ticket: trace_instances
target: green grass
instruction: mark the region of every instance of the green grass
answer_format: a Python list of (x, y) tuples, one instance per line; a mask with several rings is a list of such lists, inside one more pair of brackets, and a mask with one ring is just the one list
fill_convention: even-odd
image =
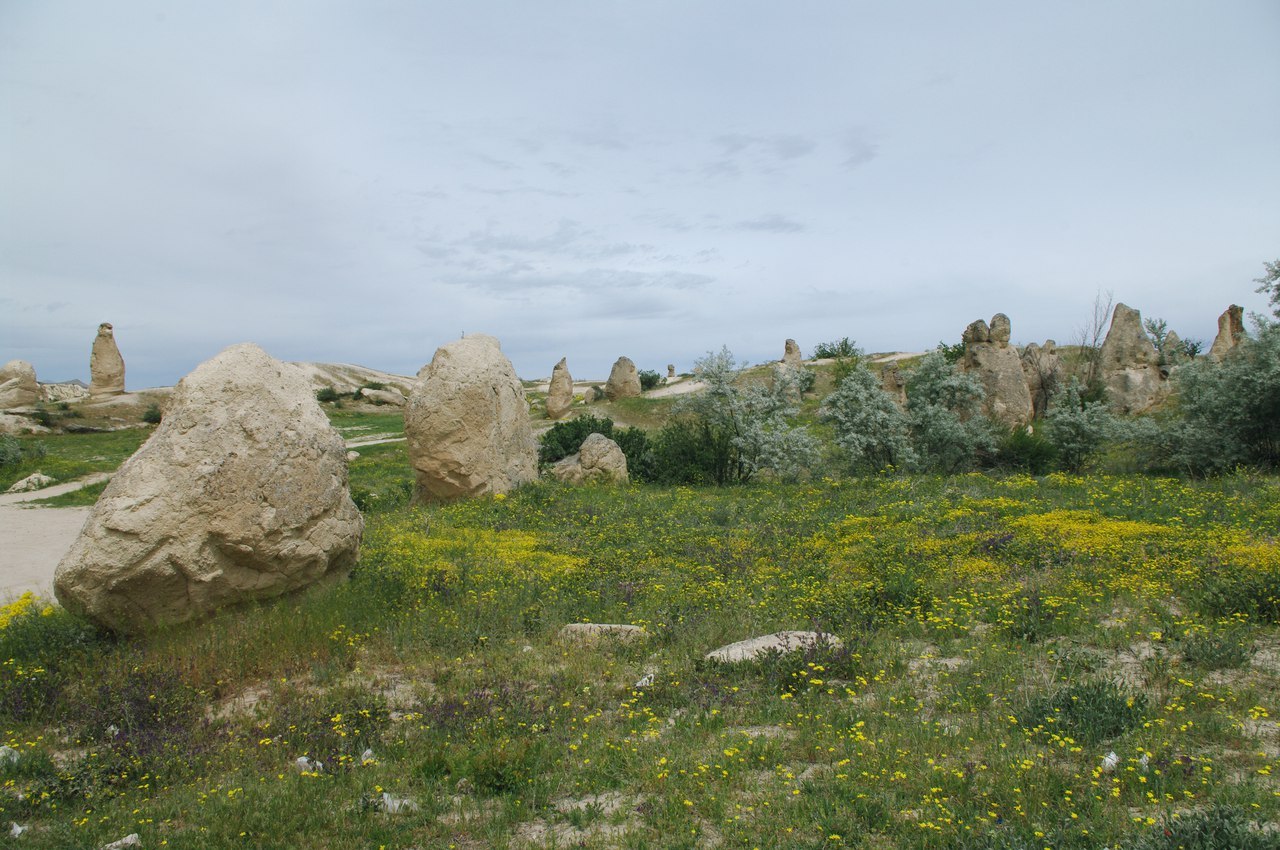
[(47, 507), (89, 507), (93, 506), (109, 482), (103, 481), (55, 496), (33, 500), (32, 504)]
[(152, 433), (152, 427), (140, 427), (125, 430), (95, 433), (30, 435), (16, 438), (25, 445), (39, 443), (43, 445), (46, 453), (44, 457), (25, 461), (17, 467), (0, 469), (0, 491), (38, 470), (60, 482), (69, 481), (92, 473), (113, 471), (139, 447)]
[[(288, 848), (590, 846), (721, 847), (1174, 847), (1163, 839), (1207, 831), (1229, 842), (1249, 840), (1248, 822), (1280, 819), (1273, 718), (1280, 710), (1280, 626), (1248, 611), (1224, 617), (1220, 606), (1280, 590), (1280, 481), (1259, 476), (1196, 482), (1130, 477), (892, 477), (717, 489), (527, 487), (507, 497), (426, 508), (388, 507), (369, 512), (362, 560), (348, 582), (136, 640), (114, 641), (30, 600), (0, 612), (0, 706), (8, 743), (24, 755), (4, 770), (0, 817), (32, 827), (20, 840), (30, 847), (96, 847), (137, 831), (146, 846)], [(701, 660), (715, 646), (781, 628), (819, 628), (834, 634), (844, 646), (728, 667)], [(402, 443), (365, 448), (352, 466), (352, 486), (388, 492), (410, 479)], [(556, 636), (565, 623), (584, 620), (643, 624), (647, 640), (567, 645)], [(417, 801), (418, 811), (380, 812), (382, 792)], [(319, 775), (300, 775), (292, 765), (300, 755), (326, 763)]]

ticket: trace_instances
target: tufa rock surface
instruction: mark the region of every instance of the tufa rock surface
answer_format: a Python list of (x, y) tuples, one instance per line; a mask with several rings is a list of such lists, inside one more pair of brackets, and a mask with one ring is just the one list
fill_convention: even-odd
[(637, 396), (641, 395), (641, 387), (637, 370), (634, 363), (627, 357), (623, 356), (618, 358), (612, 368), (604, 389), (605, 394), (609, 400), (613, 401), (618, 399)]
[(1045, 415), (1050, 398), (1061, 381), (1062, 369), (1061, 359), (1056, 350), (1056, 342), (1051, 339), (1045, 341), (1043, 346), (1033, 343), (1028, 344), (1024, 349), (1021, 356), (1021, 363), (1028, 390), (1032, 401), (1034, 415), (1038, 417)]
[(398, 390), (393, 388), (373, 389), (365, 387), (359, 390), (360, 397), (374, 404), (387, 406), (402, 407), (407, 403), (406, 397)]
[(132, 633), (205, 616), (224, 606), (281, 595), (325, 579), (345, 576), (356, 562), (364, 520), (348, 495), (344, 440), (330, 425), (303, 376), (250, 343), (230, 347), (199, 366), (177, 385), (164, 419), (148, 441), (122, 465), (93, 508), (83, 530), (57, 568), (54, 581), (55, 594), (64, 607), (116, 632)]
[(1005, 314), (995, 314), (989, 327), (982, 319), (971, 323), (964, 332), (965, 355), (960, 362), (961, 369), (978, 377), (985, 389), (984, 409), (988, 416), (1010, 426), (1023, 425), (1031, 420), (1033, 413), (1032, 402), (1017, 349), (1009, 345), (1011, 326), (1010, 321)]
[(802, 356), (799, 347), (794, 339), (786, 339), (784, 346), (784, 353), (781, 363), (786, 366), (799, 367), (802, 363)]
[(1140, 312), (1118, 302), (1115, 306), (1108, 332), (1099, 352), (1100, 375), (1107, 388), (1111, 407), (1119, 413), (1132, 413), (1146, 410), (1159, 400), (1164, 390), (1164, 379), (1159, 367), (1157, 350), (1144, 330)]
[(880, 377), (882, 390), (886, 392), (900, 409), (906, 409), (907, 401), (906, 380), (897, 361), (882, 365)]
[(737, 642), (719, 648), (705, 655), (705, 660), (723, 663), (735, 663), (752, 660), (770, 653), (786, 653), (819, 647), (838, 648), (842, 646), (842, 642), (833, 635), (811, 631), (782, 631)]
[(580, 484), (590, 482), (628, 483), (629, 478), (626, 457), (616, 442), (600, 433), (591, 433), (583, 442), (578, 453), (566, 457), (552, 466), (551, 473), (556, 479), (569, 484)]
[(91, 380), (89, 389), (90, 397), (98, 397), (122, 394), (125, 390), (125, 365), (114, 338), (113, 327), (110, 323), (101, 323), (99, 327), (91, 350), (90, 369)]
[(545, 405), (548, 418), (555, 420), (562, 419), (570, 410), (573, 399), (573, 379), (567, 367), (567, 358), (562, 358), (555, 366), (552, 373)]
[(1220, 361), (1233, 349), (1239, 344), (1244, 335), (1243, 316), (1243, 307), (1233, 304), (1218, 318), (1218, 332), (1208, 354), (1209, 358), (1214, 361)]
[(40, 386), (37, 381), (35, 369), (30, 363), (22, 360), (12, 360), (0, 367), (0, 409), (8, 409), (33, 405), (40, 400)]
[(416, 501), (450, 501), (506, 492), (537, 478), (537, 451), (524, 390), (510, 361), (502, 354), (498, 339), (478, 333), (449, 343), (437, 350), (432, 360), (420, 373), (422, 379), (409, 398), (405, 414), (405, 428), (410, 458), (416, 476)]

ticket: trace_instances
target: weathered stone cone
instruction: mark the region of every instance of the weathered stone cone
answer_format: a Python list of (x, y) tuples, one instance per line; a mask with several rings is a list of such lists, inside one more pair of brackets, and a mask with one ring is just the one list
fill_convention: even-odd
[(1152, 406), (1163, 394), (1164, 380), (1159, 368), (1157, 351), (1143, 328), (1140, 312), (1122, 304), (1115, 304), (1111, 324), (1099, 354), (1101, 376), (1108, 390), (1111, 407), (1121, 413), (1139, 412)]
[(21, 360), (12, 360), (0, 367), (0, 410), (33, 405), (40, 399), (40, 389), (34, 367), (28, 362)]
[(965, 353), (959, 365), (963, 371), (976, 374), (985, 389), (984, 409), (989, 416), (1011, 426), (1026, 424), (1032, 419), (1033, 408), (1020, 357), (1016, 349), (1010, 346), (1011, 322), (1005, 314), (995, 314), (989, 327), (982, 319), (971, 323), (963, 334)]
[(633, 397), (641, 395), (641, 386), (635, 364), (627, 357), (623, 356), (618, 358), (613, 366), (604, 390), (606, 396), (611, 401), (628, 397)]
[(90, 369), (90, 396), (95, 397), (122, 394), (125, 389), (125, 365), (113, 336), (113, 326), (109, 323), (102, 323), (99, 327), (91, 350)]
[(56, 570), (53, 589), (63, 606), (114, 631), (128, 633), (199, 618), (227, 605), (276, 596), (349, 573), (358, 555), (364, 520), (348, 495), (344, 441), (330, 425), (302, 374), (251, 344), (239, 344), (200, 365), (177, 385), (164, 419), (149, 440), (122, 465), (94, 507), (82, 531)]
[(1243, 307), (1233, 304), (1218, 318), (1218, 332), (1208, 354), (1211, 360), (1220, 361), (1233, 349), (1239, 344), (1244, 335), (1243, 318)]
[(784, 354), (781, 362), (787, 366), (794, 366), (799, 367), (802, 363), (802, 358), (800, 349), (794, 339), (786, 339), (784, 345)]
[(558, 480), (572, 484), (579, 484), (587, 482), (604, 482), (627, 483), (629, 479), (626, 457), (616, 442), (600, 433), (591, 433), (583, 442), (578, 453), (573, 454), (556, 463), (551, 469), (551, 474)]
[(558, 420), (564, 417), (570, 410), (573, 399), (573, 379), (567, 367), (567, 358), (562, 358), (553, 369), (546, 401), (546, 412), (549, 419)]
[(537, 478), (536, 447), (524, 391), (510, 361), (502, 354), (498, 339), (477, 333), (438, 348), (431, 362), (420, 373), (422, 379), (410, 396), (405, 415), (405, 427), (411, 464), (415, 470), (417, 501), (448, 501), (506, 492)]

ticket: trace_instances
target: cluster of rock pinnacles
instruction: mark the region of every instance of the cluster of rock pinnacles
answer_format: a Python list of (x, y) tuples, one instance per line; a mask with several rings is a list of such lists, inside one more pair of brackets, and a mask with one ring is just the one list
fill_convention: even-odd
[[(176, 386), (164, 418), (148, 441), (120, 467), (92, 510), (81, 533), (56, 570), (54, 590), (64, 607), (116, 632), (131, 633), (201, 618), (229, 605), (273, 597), (347, 574), (357, 560), (364, 519), (349, 496), (345, 447), (301, 373), (249, 343), (232, 346), (196, 368)], [(537, 448), (522, 384), (496, 338), (474, 334), (441, 346), (423, 370), (405, 405), (405, 429), (418, 501), (446, 501), (505, 493), (538, 477)], [(974, 321), (965, 331), (961, 369), (976, 375), (986, 390), (987, 414), (1010, 425), (1028, 423), (1042, 407), (1062, 368), (1054, 341), (1013, 348), (1009, 317), (998, 313), (990, 322)], [(1116, 408), (1129, 413), (1151, 407), (1165, 390), (1166, 373), (1136, 311), (1118, 304), (1100, 354), (1100, 372)], [(552, 475), (567, 482), (627, 480), (626, 460), (617, 444), (602, 435), (592, 435), (577, 453), (555, 465)], [(90, 398), (124, 393), (124, 365), (110, 324), (103, 323), (92, 346)], [(0, 369), (0, 400), (12, 406), (40, 401), (42, 389), (30, 364), (14, 360)], [(553, 369), (546, 406), (549, 419), (563, 418), (573, 403), (573, 381), (564, 358)], [(641, 395), (636, 364), (622, 356), (614, 365), (603, 392), (610, 400)], [(1242, 309), (1234, 305), (1223, 314), (1209, 357), (1220, 359), (1243, 338)], [(882, 367), (881, 384), (899, 403), (906, 403), (905, 381), (895, 363)], [(782, 366), (798, 367), (803, 360), (795, 340), (786, 340)]]

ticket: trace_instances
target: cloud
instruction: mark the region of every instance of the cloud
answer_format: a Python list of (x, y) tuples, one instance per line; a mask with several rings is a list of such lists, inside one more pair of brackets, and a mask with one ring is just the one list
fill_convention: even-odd
[(816, 148), (816, 141), (805, 136), (790, 134), (780, 134), (764, 136), (739, 134), (723, 134), (713, 138), (713, 143), (720, 147), (726, 156), (734, 156), (744, 153), (753, 153), (762, 158), (770, 158), (783, 161), (796, 159), (809, 154)]
[(865, 133), (861, 131), (854, 131), (845, 140), (842, 145), (845, 156), (841, 163), (845, 168), (851, 170), (872, 161), (878, 154), (879, 149), (877, 144), (867, 138)]
[(807, 228), (802, 224), (785, 216), (774, 213), (747, 220), (743, 220), (731, 225), (731, 229), (742, 231), (749, 231), (783, 233), (796, 233), (805, 231)]
[(715, 282), (711, 276), (669, 270), (657, 271), (637, 271), (621, 269), (597, 268), (560, 272), (535, 272), (526, 265), (514, 265), (484, 273), (447, 275), (442, 280), (447, 284), (485, 291), (492, 294), (516, 297), (534, 291), (561, 289), (583, 294), (624, 292), (635, 289), (687, 291), (703, 287)]
[(645, 254), (654, 251), (653, 245), (624, 242), (608, 242), (595, 232), (585, 228), (577, 221), (565, 218), (559, 221), (554, 231), (544, 236), (529, 237), (515, 234), (490, 231), (475, 231), (451, 244), (484, 256), (508, 257), (518, 254), (527, 254), (588, 260), (595, 260), (635, 254)]

